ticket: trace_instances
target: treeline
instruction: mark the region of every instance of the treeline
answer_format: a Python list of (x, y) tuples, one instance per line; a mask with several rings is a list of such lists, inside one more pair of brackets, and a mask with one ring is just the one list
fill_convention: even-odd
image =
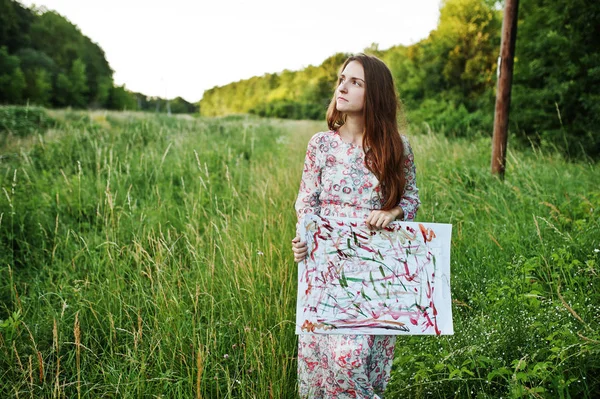
[[(520, 3), (518, 33), (512, 95), (510, 132), (525, 142), (544, 147), (553, 147), (570, 158), (585, 154), (597, 158), (600, 154), (600, 3), (594, 0), (574, 0), (567, 2), (549, 2), (545, 0), (525, 0)], [(397, 46), (381, 51), (374, 45), (364, 51), (381, 57), (393, 71), (399, 93), (412, 126), (422, 126), (426, 123), (433, 129), (455, 136), (491, 135), (495, 100), (497, 60), (499, 52), (503, 3), (493, 0), (443, 0), (441, 6), (439, 24), (429, 37), (411, 46)], [(269, 117), (323, 119), (334, 89), (339, 66), (348, 54), (336, 54), (317, 66), (311, 66), (301, 71), (288, 71), (256, 77), (206, 91), (200, 104), (202, 114), (209, 116), (237, 113), (252, 113)]]
[(149, 97), (141, 93), (131, 92), (123, 86), (115, 86), (113, 79), (113, 72), (107, 61), (103, 50), (80, 31), (78, 27), (56, 12), (40, 8), (27, 9), (14, 0), (0, 0), (0, 104), (31, 104), (48, 107), (98, 108), (140, 110), (148, 110), (160, 112), (187, 113), (199, 112), (197, 105), (190, 103), (179, 97), (170, 101), (157, 97)]

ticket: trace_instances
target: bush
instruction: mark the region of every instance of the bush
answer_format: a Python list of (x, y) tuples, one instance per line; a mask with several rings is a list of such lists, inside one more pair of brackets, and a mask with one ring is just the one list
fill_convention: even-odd
[(493, 127), (493, 109), (489, 110), (481, 108), (471, 112), (466, 108), (464, 104), (452, 101), (432, 99), (427, 99), (421, 103), (417, 109), (407, 111), (408, 120), (410, 125), (417, 127), (422, 126), (425, 122), (432, 130), (443, 132), (446, 136), (455, 137), (479, 137), (482, 135), (491, 135)]
[(289, 119), (300, 119), (323, 120), (325, 117), (327, 106), (312, 102), (300, 102), (288, 100), (279, 100), (266, 103), (260, 104), (248, 112), (263, 117), (269, 117)]
[(55, 125), (56, 121), (48, 115), (45, 109), (40, 107), (16, 106), (0, 106), (0, 145), (4, 145), (7, 140), (10, 136), (24, 137), (39, 131), (44, 131), (48, 128)]

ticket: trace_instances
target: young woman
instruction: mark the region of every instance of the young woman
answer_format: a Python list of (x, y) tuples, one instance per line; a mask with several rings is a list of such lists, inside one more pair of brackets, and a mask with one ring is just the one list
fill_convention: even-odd
[[(336, 217), (362, 218), (370, 229), (382, 229), (395, 220), (413, 221), (420, 204), (416, 182), (416, 173), (412, 150), (405, 136), (399, 134), (397, 118), (399, 104), (391, 72), (383, 62), (376, 57), (361, 54), (348, 58), (343, 64), (336, 89), (327, 113), (329, 131), (316, 134), (309, 140), (299, 193), (295, 206), (299, 221), (305, 213)], [(381, 398), (389, 378), (394, 352), (395, 336), (354, 335), (299, 335), (298, 360), (299, 394), (303, 398)], [(295, 262), (301, 262), (307, 255), (307, 245), (297, 236), (292, 241)]]

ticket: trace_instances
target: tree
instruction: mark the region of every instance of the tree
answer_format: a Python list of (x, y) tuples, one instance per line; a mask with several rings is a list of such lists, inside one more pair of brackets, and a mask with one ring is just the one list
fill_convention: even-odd
[(53, 105), (61, 107), (65, 107), (70, 105), (70, 90), (71, 83), (68, 77), (63, 73), (59, 73), (56, 79), (54, 87)]
[(70, 86), (69, 91), (69, 104), (74, 107), (82, 108), (86, 106), (88, 102), (86, 94), (88, 90), (86, 72), (86, 66), (80, 58), (74, 61), (69, 74)]
[(22, 48), (30, 46), (29, 28), (35, 17), (31, 11), (23, 7), (18, 2), (10, 0), (0, 0), (0, 47), (4, 45), (9, 53), (13, 53)]
[(0, 103), (9, 103), (18, 104), (22, 102), (22, 98), (23, 92), (26, 86), (25, 77), (20, 67), (20, 62), (17, 56), (9, 55), (6, 47), (0, 47)]
[(546, 0), (530, 0), (522, 3), (519, 13), (519, 39), (516, 46), (516, 56), (511, 115), (512, 129), (522, 138), (541, 145), (557, 148), (567, 156), (577, 156), (584, 153), (597, 157), (600, 153), (600, 137), (597, 133), (600, 122), (600, 48), (600, 2), (595, 1), (575, 0), (568, 2), (554, 2)]
[(20, 59), (21, 68), (25, 76), (26, 83), (26, 87), (23, 94), (24, 100), (34, 104), (45, 106), (50, 105), (50, 101), (52, 94), (52, 80), (57, 69), (53, 60), (45, 54), (31, 48), (19, 49), (15, 55)]
[(125, 85), (121, 86), (112, 87), (109, 99), (109, 108), (119, 110), (133, 110), (137, 109), (137, 102), (136, 98), (134, 94), (126, 90)]

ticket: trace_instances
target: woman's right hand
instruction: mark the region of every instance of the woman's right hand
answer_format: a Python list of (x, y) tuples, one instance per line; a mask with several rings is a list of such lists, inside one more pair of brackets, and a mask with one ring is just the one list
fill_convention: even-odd
[(308, 251), (307, 245), (306, 242), (300, 240), (300, 237), (296, 236), (292, 241), (292, 249), (294, 253), (294, 259), (297, 263), (302, 261), (306, 258)]

